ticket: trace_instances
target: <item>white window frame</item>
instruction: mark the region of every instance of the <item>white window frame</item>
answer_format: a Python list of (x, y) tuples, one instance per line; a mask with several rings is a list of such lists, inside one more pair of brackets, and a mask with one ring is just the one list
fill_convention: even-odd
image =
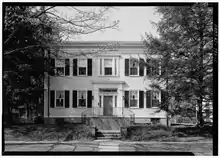
[[(139, 60), (141, 59), (137, 58), (130, 58), (129, 61), (129, 76), (139, 76)], [(130, 64), (130, 63), (132, 59), (134, 59), (138, 60), (137, 73), (137, 75), (131, 75), (130, 67), (131, 69)]]
[[(65, 108), (65, 90), (55, 90), (55, 106), (53, 107), (58, 108)], [(63, 107), (57, 107), (56, 103), (57, 101), (57, 91), (60, 91), (64, 93), (64, 94), (63, 97), (64, 95), (63, 102)]]
[[(139, 90), (129, 90), (129, 108), (135, 108), (133, 109), (139, 108)], [(137, 106), (136, 107), (132, 107), (130, 106), (131, 104), (130, 105), (131, 98), (130, 97), (131, 95), (131, 91), (136, 91), (137, 93)]]
[[(99, 66), (97, 70), (98, 70), (98, 76), (119, 76), (119, 58), (117, 57), (99, 57), (98, 60), (98, 66)], [(105, 75), (105, 71), (104, 60), (107, 59), (111, 59), (112, 61), (112, 75)]]
[[(65, 76), (65, 59), (55, 59), (55, 76)], [(64, 71), (63, 75), (57, 75), (57, 68), (62, 68), (64, 69), (63, 73)], [(57, 61), (58, 63), (58, 61), (61, 63), (63, 64), (58, 65)], [(62, 66), (61, 67), (61, 65), (62, 65)]]
[[(77, 76), (87, 76), (88, 66), (88, 62), (87, 58), (77, 58)], [(79, 68), (86, 68), (86, 74), (84, 75), (80, 75), (79, 72)], [(86, 66), (84, 67), (80, 67), (79, 65), (79, 61), (82, 60), (86, 60)]]
[(155, 92), (158, 93), (158, 103), (160, 103), (161, 102), (160, 97), (160, 91), (154, 90), (152, 90), (152, 94), (151, 105), (152, 105), (151, 108), (159, 108), (159, 106), (155, 107), (154, 105), (153, 107), (153, 99), (154, 101), (153, 96)]
[[(87, 96), (88, 98), (87, 94), (87, 90), (81, 89), (83, 90), (77, 90), (77, 108), (87, 108)], [(79, 98), (80, 100), (79, 92), (81, 91), (85, 91), (85, 101), (86, 99), (85, 104), (86, 102), (85, 107), (81, 106), (79, 106)]]

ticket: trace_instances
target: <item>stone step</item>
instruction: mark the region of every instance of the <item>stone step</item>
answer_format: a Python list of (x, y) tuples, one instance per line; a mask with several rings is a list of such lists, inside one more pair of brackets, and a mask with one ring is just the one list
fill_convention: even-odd
[(122, 138), (120, 137), (115, 137), (108, 136), (104, 137), (96, 137), (96, 139), (101, 140), (107, 140), (118, 139), (118, 140)]

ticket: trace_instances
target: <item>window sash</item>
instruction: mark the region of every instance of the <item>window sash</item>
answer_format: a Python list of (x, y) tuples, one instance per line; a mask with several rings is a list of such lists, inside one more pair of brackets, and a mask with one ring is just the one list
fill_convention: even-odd
[[(77, 94), (78, 95), (77, 100), (78, 104), (77, 102), (78, 107), (85, 107), (86, 109), (87, 105), (87, 91), (85, 91), (81, 90), (83, 91), (78, 91)], [(82, 98), (83, 95), (83, 100)]]
[[(64, 98), (65, 100), (65, 95), (64, 91), (55, 91), (56, 95), (55, 100), (55, 107), (64, 107), (65, 105)], [(60, 106), (60, 102), (61, 104), (63, 106)]]
[[(118, 58), (112, 57), (101, 57), (103, 58), (99, 58), (99, 63), (98, 61), (99, 69), (99, 76), (117, 76), (118, 74)], [(109, 63), (106, 63), (107, 62)]]
[[(132, 76), (138, 76), (139, 74), (139, 59), (130, 59), (129, 62), (129, 75)], [(135, 65), (133, 65), (133, 62), (135, 62)]]
[(55, 70), (56, 71), (55, 74), (57, 76), (64, 76), (65, 74), (65, 67), (56, 67)]
[[(134, 108), (138, 107), (138, 101), (139, 93), (138, 92), (140, 91), (130, 91), (129, 94), (130, 92), (129, 96), (129, 100), (130, 102), (129, 106), (130, 104), (130, 108)], [(134, 94), (134, 99), (133, 97)]]

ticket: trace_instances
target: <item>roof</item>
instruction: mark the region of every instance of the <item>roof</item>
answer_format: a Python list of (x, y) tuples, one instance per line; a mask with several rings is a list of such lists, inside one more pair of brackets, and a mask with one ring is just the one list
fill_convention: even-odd
[(89, 48), (100, 47), (104, 46), (103, 47), (111, 45), (115, 45), (119, 47), (120, 48), (144, 48), (144, 45), (142, 41), (65, 41), (67, 42), (63, 42), (62, 45), (64, 47), (73, 47), (77, 48), (77, 47), (79, 48), (81, 47), (86, 48), (84, 47)]

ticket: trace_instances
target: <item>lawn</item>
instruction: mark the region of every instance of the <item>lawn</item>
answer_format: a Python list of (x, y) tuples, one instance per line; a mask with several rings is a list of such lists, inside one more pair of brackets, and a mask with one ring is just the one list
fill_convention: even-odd
[(6, 141), (41, 141), (45, 140), (58, 141), (80, 140), (93, 140), (94, 138), (92, 135), (92, 129), (89, 127), (85, 125), (81, 124), (66, 124), (61, 126), (55, 125), (37, 125), (31, 124), (33, 125), (16, 125), (4, 128), (4, 136)]

